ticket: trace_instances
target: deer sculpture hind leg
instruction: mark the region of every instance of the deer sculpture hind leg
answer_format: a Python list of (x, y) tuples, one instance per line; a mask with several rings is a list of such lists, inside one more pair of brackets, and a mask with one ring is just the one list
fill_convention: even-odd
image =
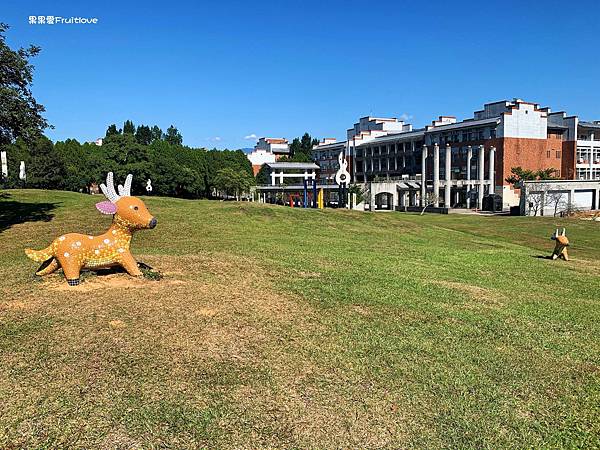
[(70, 286), (74, 286), (79, 285), (80, 279), (80, 273), (82, 266), (81, 261), (77, 254), (73, 253), (73, 254), (67, 251), (62, 253), (57, 256), (58, 261), (63, 269), (64, 274), (67, 281)]
[(36, 275), (41, 276), (47, 275), (53, 273), (61, 266), (56, 258), (52, 257), (46, 261), (40, 266), (36, 272)]

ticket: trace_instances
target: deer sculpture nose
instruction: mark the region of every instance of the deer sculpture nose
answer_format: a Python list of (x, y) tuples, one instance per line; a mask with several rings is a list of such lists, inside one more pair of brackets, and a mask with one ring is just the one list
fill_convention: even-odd
[(157, 224), (157, 220), (156, 218), (152, 218), (149, 223), (149, 228), (151, 229), (155, 228)]

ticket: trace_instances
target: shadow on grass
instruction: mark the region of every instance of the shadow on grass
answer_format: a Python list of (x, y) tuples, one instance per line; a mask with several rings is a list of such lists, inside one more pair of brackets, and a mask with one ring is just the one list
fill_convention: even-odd
[(49, 212), (53, 210), (61, 203), (32, 203), (22, 202), (14, 200), (10, 200), (11, 196), (7, 193), (0, 193), (0, 234), (14, 225), (27, 222), (43, 221), (48, 223), (55, 215)]
[[(118, 265), (109, 267), (94, 269), (87, 269), (81, 274), (84, 276), (101, 276), (99, 277), (110, 275), (123, 273), (127, 273), (123, 267)], [(145, 263), (137, 261), (137, 264), (142, 273), (143, 277), (146, 279), (154, 280), (156, 281), (162, 279), (163, 275), (152, 267)]]

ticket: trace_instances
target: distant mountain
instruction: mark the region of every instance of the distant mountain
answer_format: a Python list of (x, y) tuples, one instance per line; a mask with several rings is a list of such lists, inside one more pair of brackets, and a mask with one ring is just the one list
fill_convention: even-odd
[(240, 150), (244, 152), (246, 154), (252, 153), (251, 152), (255, 149), (253, 148), (241, 148)]

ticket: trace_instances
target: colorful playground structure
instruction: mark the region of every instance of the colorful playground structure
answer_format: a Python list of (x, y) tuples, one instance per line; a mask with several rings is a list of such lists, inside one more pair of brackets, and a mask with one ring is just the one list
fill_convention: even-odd
[[(336, 174), (335, 180), (336, 184), (318, 184), (316, 174), (319, 167), (316, 163), (288, 162), (275, 162), (266, 164), (270, 171), (271, 185), (257, 186), (259, 201), (266, 203), (275, 203), (288, 205), (292, 207), (317, 208), (322, 209), (326, 206), (332, 207), (345, 208), (347, 203), (350, 175), (347, 169), (348, 164), (342, 152), (339, 156), (340, 168)], [(302, 179), (302, 184), (289, 183), (288, 180)]]

